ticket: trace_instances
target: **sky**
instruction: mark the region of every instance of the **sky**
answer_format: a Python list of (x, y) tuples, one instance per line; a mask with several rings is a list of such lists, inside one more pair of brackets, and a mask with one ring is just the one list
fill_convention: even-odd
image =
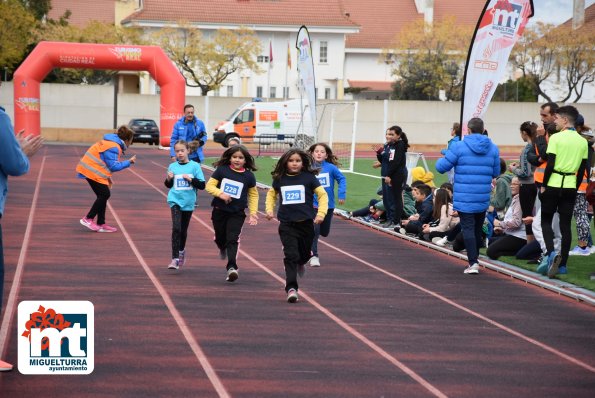
[[(537, 20), (558, 25), (564, 22), (572, 17), (573, 0), (533, 0), (535, 14), (532, 23)], [(585, 8), (595, 3), (595, 0), (585, 0)]]

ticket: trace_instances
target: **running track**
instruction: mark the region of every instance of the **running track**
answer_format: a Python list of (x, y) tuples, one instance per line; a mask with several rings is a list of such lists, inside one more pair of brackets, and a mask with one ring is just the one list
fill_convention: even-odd
[(74, 177), (74, 167), (86, 146), (48, 146), (35, 156), (29, 175), (11, 179), (9, 198), (2, 221), (6, 262), (4, 314), (0, 331), (0, 351), (4, 359), (17, 364), (16, 307), (21, 300), (90, 300), (95, 306), (95, 371), (89, 376), (27, 376), (15, 371), (0, 374), (0, 397), (62, 396), (95, 397), (353, 397), (592, 397), (595, 390), (595, 308), (487, 270), (475, 277), (463, 275), (463, 261), (339, 218), (334, 219), (331, 235), (320, 244), (322, 268), (309, 270), (300, 282), (300, 302), (292, 306), (285, 301), (281, 248), (274, 221), (261, 220), (257, 227), (245, 226), (240, 255), (240, 279), (234, 284), (225, 283), (225, 268), (212, 241), (209, 200), (204, 191), (199, 194), (200, 205), (189, 228), (189, 262), (180, 273), (167, 270), (170, 251), (170, 213), (165, 201), (163, 181), (168, 160), (164, 152), (139, 147), (137, 166), (117, 174), (107, 216), (121, 231), (114, 234), (98, 234), (84, 229), (78, 222), (95, 198), (85, 182)]

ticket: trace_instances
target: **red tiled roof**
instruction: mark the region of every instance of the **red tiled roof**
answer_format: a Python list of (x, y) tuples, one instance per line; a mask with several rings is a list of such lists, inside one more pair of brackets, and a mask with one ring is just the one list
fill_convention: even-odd
[[(586, 8), (584, 17), (584, 25), (578, 29), (585, 32), (591, 34), (595, 34), (595, 4), (593, 4)], [(572, 29), (572, 18), (567, 21), (563, 23), (560, 27), (566, 29)]]
[(363, 91), (392, 91), (392, 86), (393, 82), (388, 81), (364, 81), (348, 80), (349, 87), (360, 88), (367, 88)]
[(230, 24), (245, 25), (293, 25), (297, 28), (302, 25), (312, 26), (357, 27), (354, 23), (344, 16), (341, 0), (202, 0), (198, 1), (166, 0), (144, 0), (142, 9), (125, 19), (122, 23), (147, 21), (156, 22), (164, 22), (184, 20), (196, 23)]
[[(396, 34), (406, 25), (418, 19), (423, 19), (423, 14), (418, 13), (414, 0), (375, 0), (371, 1), (353, 0), (343, 0), (345, 12), (349, 14), (351, 19), (360, 26), (360, 32), (356, 34), (349, 34), (347, 37), (346, 48), (386, 48), (391, 46)], [(486, 0), (434, 0), (434, 11), (433, 18), (436, 22), (447, 16), (454, 16), (460, 24), (475, 26)]]
[(83, 27), (91, 20), (95, 20), (107, 23), (115, 23), (115, 0), (52, 0), (51, 3), (52, 8), (49, 13), (49, 17), (53, 19), (58, 19), (63, 15), (66, 10), (70, 10), (72, 14), (69, 20), (72, 25)]

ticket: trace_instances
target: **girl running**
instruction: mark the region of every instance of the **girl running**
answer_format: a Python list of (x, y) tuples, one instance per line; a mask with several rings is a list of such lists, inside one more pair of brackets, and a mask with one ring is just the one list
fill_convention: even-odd
[[(266, 199), (266, 218), (270, 221), (274, 216), (274, 207), (280, 195), (280, 201), (277, 216), (280, 223), (278, 230), (283, 248), (286, 279), (285, 290), (287, 294), (287, 301), (291, 303), (298, 301), (298, 290), (297, 275), (303, 276), (305, 269), (304, 264), (311, 258), (311, 249), (314, 237), (314, 224), (322, 224), (328, 209), (328, 195), (316, 177), (316, 171), (312, 167), (312, 159), (304, 150), (293, 148), (283, 154), (276, 165), (272, 173), (273, 181), (272, 188), (268, 191)], [(318, 198), (318, 210), (316, 214), (313, 207), (314, 193)]]
[(256, 170), (254, 159), (245, 147), (240, 145), (235, 145), (226, 150), (218, 161), (213, 164), (216, 168), (206, 185), (206, 191), (214, 196), (212, 203), (212, 221), (215, 233), (215, 243), (219, 249), (220, 259), (227, 259), (227, 281), (232, 282), (238, 278), (238, 266), (236, 261), (240, 234), (246, 217), (244, 210), (248, 207), (249, 211), (249, 225), (257, 225), (258, 193), (256, 186), (256, 179), (252, 171)]
[(197, 189), (205, 189), (205, 183), (204, 176), (199, 163), (189, 160), (189, 147), (187, 142), (183, 140), (178, 140), (174, 146), (174, 152), (177, 161), (170, 164), (167, 172), (167, 176), (164, 182), (165, 186), (170, 188), (167, 199), (168, 204), (171, 208), (172, 224), (172, 259), (167, 269), (178, 269), (183, 266), (186, 258), (185, 246), (187, 238), (187, 232), (189, 224), (197, 199)]
[[(312, 256), (309, 262), (310, 266), (315, 267), (320, 267), (320, 261), (317, 248), (319, 236), (327, 237), (329, 235), (335, 204), (334, 200), (335, 196), (334, 188), (336, 182), (338, 186), (338, 203), (342, 205), (345, 201), (346, 195), (346, 178), (339, 170), (340, 163), (328, 145), (324, 143), (316, 143), (310, 147), (308, 151), (312, 156), (314, 160), (314, 167), (320, 170), (317, 177), (321, 185), (325, 190), (328, 196), (328, 211), (322, 223), (314, 225), (314, 237), (312, 247)], [(314, 200), (314, 208), (317, 209), (319, 204), (315, 195)]]

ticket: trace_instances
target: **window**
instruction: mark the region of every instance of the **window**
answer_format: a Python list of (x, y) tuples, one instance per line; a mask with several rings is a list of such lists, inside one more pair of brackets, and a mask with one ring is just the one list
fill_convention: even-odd
[(257, 62), (260, 63), (268, 63), (269, 61), (269, 56), (258, 56), (257, 58)]
[(326, 89), (325, 87), (325, 99), (331, 99), (331, 88), (327, 87)]
[(263, 95), (263, 87), (261, 86), (257, 86), (256, 89), (256, 97), (262, 97)]
[(327, 63), (328, 59), (328, 42), (326, 41), (321, 41), (320, 44), (319, 62), (322, 63)]
[(252, 109), (247, 109), (243, 111), (237, 116), (236, 120), (236, 124), (242, 123), (251, 122), (254, 120), (254, 110)]
[(232, 85), (228, 85), (227, 88), (227, 97), (233, 97), (233, 87)]
[(270, 87), (269, 99), (270, 98), (276, 98), (276, 88), (277, 87), (274, 86)]
[(284, 88), (283, 86), (283, 98), (289, 98), (289, 87), (285, 86)]

